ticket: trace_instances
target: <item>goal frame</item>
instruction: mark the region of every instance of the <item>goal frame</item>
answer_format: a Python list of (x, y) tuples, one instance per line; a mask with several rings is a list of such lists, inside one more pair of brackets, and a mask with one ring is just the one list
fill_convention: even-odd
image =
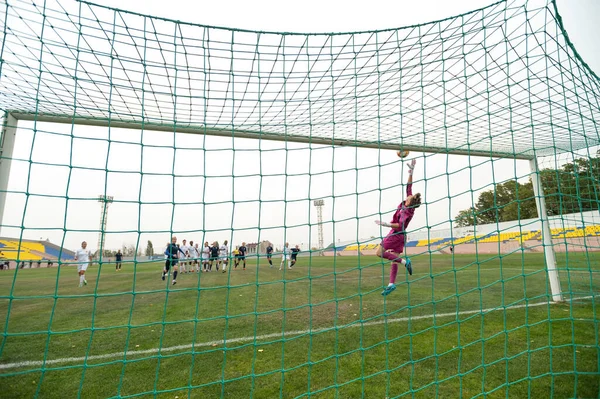
[[(398, 150), (398, 145), (390, 143), (358, 141), (341, 139), (269, 133), (249, 130), (207, 128), (203, 126), (168, 124), (120, 120), (78, 117), (78, 116), (39, 114), (17, 111), (5, 111), (3, 128), (0, 140), (0, 226), (3, 226), (6, 198), (13, 153), (19, 120), (112, 128), (206, 135), (212, 136), (241, 138), (280, 141), (341, 147), (355, 147), (385, 150)], [(545, 265), (551, 290), (552, 301), (559, 302), (563, 300), (550, 227), (546, 209), (546, 205), (537, 157), (524, 154), (515, 154), (457, 149), (444, 149), (422, 146), (402, 146), (404, 150), (426, 153), (431, 153), (525, 160), (529, 162), (537, 211), (542, 227), (542, 243), (544, 250)]]

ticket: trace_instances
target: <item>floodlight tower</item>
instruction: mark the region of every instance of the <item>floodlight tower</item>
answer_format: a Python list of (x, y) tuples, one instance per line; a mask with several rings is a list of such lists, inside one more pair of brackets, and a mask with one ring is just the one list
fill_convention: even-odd
[(101, 214), (99, 232), (98, 244), (97, 249), (100, 257), (101, 255), (100, 251), (104, 249), (103, 245), (104, 243), (104, 234), (106, 230), (107, 223), (108, 209), (110, 205), (113, 201), (113, 196), (99, 195), (98, 200), (101, 206)]
[(317, 208), (318, 230), (318, 249), (323, 249), (324, 245), (323, 230), (323, 216), (322, 209), (324, 205), (324, 200), (322, 199), (317, 199), (319, 200), (314, 200), (313, 205)]

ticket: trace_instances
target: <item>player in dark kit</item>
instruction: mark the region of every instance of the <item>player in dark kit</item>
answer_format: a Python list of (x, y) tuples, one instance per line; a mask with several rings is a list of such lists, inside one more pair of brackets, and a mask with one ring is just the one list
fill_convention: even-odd
[(240, 262), (241, 260), (243, 263), (243, 270), (245, 270), (246, 266), (246, 255), (245, 257), (247, 250), (246, 243), (242, 241), (242, 245), (238, 248), (238, 254), (236, 257), (234, 268), (235, 267), (236, 269)]
[(295, 264), (297, 260), (297, 256), (300, 251), (299, 247), (297, 244), (295, 247), (291, 249), (291, 264), (289, 268), (291, 269)]
[(121, 251), (119, 249), (118, 251), (115, 255), (116, 261), (116, 271), (120, 271), (121, 269), (122, 263), (122, 259), (123, 255)]
[(272, 245), (269, 244), (266, 249), (267, 257), (267, 259), (270, 265), (270, 267), (273, 267), (272, 259), (273, 249)]
[(183, 254), (184, 256), (183, 252), (176, 243), (177, 239), (174, 235), (170, 244), (168, 245), (164, 254), (165, 254), (167, 258), (165, 262), (165, 266), (162, 277), (162, 280), (165, 280), (166, 275), (168, 274), (171, 267), (172, 266), (174, 270), (172, 284), (175, 285), (178, 272), (177, 261), (178, 263), (179, 253)]
[(216, 263), (215, 267), (217, 272), (219, 269), (218, 263), (219, 257), (219, 246), (218, 242), (214, 242), (210, 248), (210, 250), (209, 271), (212, 271), (213, 262), (217, 262)]

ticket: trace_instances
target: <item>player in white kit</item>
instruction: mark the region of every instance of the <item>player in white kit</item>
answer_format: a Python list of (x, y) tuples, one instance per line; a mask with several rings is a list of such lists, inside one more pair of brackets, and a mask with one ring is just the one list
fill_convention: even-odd
[(187, 241), (184, 239), (180, 248), (183, 253), (183, 255), (181, 259), (180, 260), (180, 273), (185, 274), (186, 272), (186, 266), (188, 262), (189, 254), (189, 246), (187, 245)]
[(282, 266), (283, 267), (285, 262), (287, 261), (288, 265), (288, 269), (290, 266), (290, 253), (289, 244), (290, 243), (286, 242), (282, 252), (282, 256), (279, 270), (282, 270)]
[(208, 243), (209, 242), (205, 242), (203, 247), (202, 250), (202, 259), (203, 271), (206, 272), (207, 272), (207, 268), (209, 260), (210, 254), (210, 247)]
[(74, 259), (77, 263), (78, 274), (80, 279), (79, 286), (80, 287), (87, 284), (85, 277), (85, 272), (88, 267), (92, 257), (91, 251), (87, 248), (87, 244), (84, 240), (81, 245), (81, 248), (76, 251)]
[(190, 241), (189, 250), (189, 261), (190, 271), (188, 271), (194, 273), (194, 266), (196, 266), (196, 272), (197, 270), (198, 255), (197, 248), (197, 243), (195, 247), (193, 241)]
[(196, 257), (195, 262), (196, 272), (200, 272), (200, 265), (201, 259), (200, 261), (201, 254), (201, 250), (198, 245), (197, 242), (194, 247), (195, 249), (195, 255)]
[(221, 263), (223, 264), (222, 269), (222, 273), (226, 273), (226, 268), (228, 264), (229, 253), (228, 246), (228, 242), (229, 241), (225, 240), (219, 249), (219, 263), (223, 262)]

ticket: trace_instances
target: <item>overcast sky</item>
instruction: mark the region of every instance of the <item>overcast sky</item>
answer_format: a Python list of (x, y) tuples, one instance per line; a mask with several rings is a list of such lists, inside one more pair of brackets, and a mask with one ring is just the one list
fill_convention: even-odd
[[(48, 238), (53, 242), (74, 250), (84, 238), (93, 250), (97, 247), (100, 206), (95, 200), (99, 194), (113, 195), (115, 201), (110, 207), (105, 247), (115, 249), (126, 243), (145, 247), (147, 239), (160, 248), (167, 242), (171, 230), (181, 239), (214, 241), (253, 242), (267, 239), (279, 246), (285, 241), (307, 247), (317, 245), (316, 219), (312, 199), (324, 197), (325, 245), (335, 241), (363, 240), (382, 233), (372, 221), (381, 217), (387, 221), (403, 195), (407, 169), (393, 151), (331, 147), (301, 144), (225, 138), (184, 134), (75, 126), (71, 140), (71, 125), (38, 123), (35, 136), (32, 122), (20, 121), (13, 162), (1, 235), (19, 237), (20, 230), (6, 226), (26, 226), (22, 237), (31, 239)], [(490, 0), (371, 1), (367, 2), (315, 1), (294, 2), (268, 1), (240, 1), (202, 2), (190, 7), (191, 2), (180, 0), (157, 0), (127, 1), (105, 0), (103, 4), (137, 12), (208, 25), (267, 31), (310, 32), (340, 32), (392, 28), (444, 18), (490, 4)], [(479, 191), (490, 188), (494, 181), (528, 177), (529, 163), (522, 161), (412, 153), (418, 159), (415, 190), (423, 193), (427, 205), (418, 210), (411, 229), (446, 227), (459, 210), (469, 207)], [(559, 0), (558, 5), (568, 32), (578, 51), (594, 71), (600, 71), (600, 59), (595, 38), (600, 37), (596, 16), (600, 15), (600, 2), (593, 0)], [(572, 154), (559, 157), (560, 162), (572, 160)], [(543, 160), (542, 166), (552, 166), (551, 160)], [(27, 201), (24, 192), (32, 194)]]

